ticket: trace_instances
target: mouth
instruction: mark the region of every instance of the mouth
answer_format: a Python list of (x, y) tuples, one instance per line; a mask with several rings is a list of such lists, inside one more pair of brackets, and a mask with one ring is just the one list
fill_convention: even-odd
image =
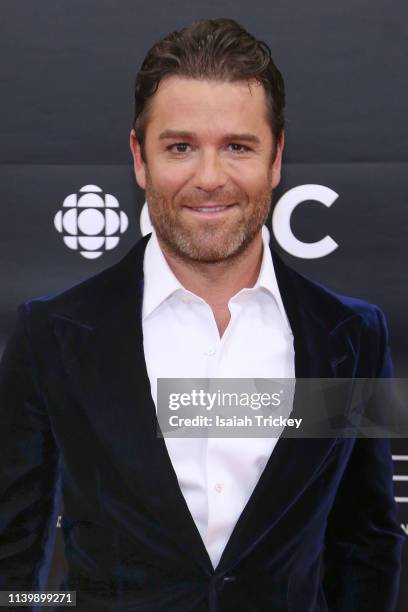
[(233, 204), (225, 205), (221, 206), (213, 204), (208, 204), (203, 206), (197, 207), (184, 207), (190, 211), (193, 215), (201, 217), (217, 217), (222, 216), (226, 214), (231, 210), (237, 206), (237, 204)]

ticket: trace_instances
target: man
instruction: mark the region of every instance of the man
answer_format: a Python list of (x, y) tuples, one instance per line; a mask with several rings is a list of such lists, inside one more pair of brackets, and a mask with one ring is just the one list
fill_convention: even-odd
[(9, 590), (37, 588), (55, 514), (55, 491), (62, 490), (63, 511), (62, 525), (68, 569), (63, 588), (77, 591), (78, 609), (133, 610), (140, 612), (268, 611), (315, 612), (388, 612), (394, 609), (398, 586), (402, 540), (393, 497), (391, 456), (388, 440), (259, 438), (249, 439), (161, 438), (156, 435), (156, 383), (158, 378), (249, 377), (281, 378), (388, 377), (392, 374), (384, 315), (377, 306), (333, 293), (287, 267), (270, 247), (263, 226), (270, 210), (272, 190), (279, 184), (284, 137), (283, 127), (284, 83), (266, 48), (231, 19), (203, 20), (158, 42), (148, 53), (136, 80), (135, 123), (130, 139), (137, 182), (145, 190), (154, 231), (140, 240), (118, 264), (55, 297), (35, 299), (19, 307), (18, 323), (3, 357), (1, 376), (1, 502), (0, 588)]

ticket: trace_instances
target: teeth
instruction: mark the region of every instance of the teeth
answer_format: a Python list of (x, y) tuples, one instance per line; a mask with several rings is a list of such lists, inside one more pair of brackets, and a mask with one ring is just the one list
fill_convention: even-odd
[(194, 209), (197, 210), (201, 212), (219, 212), (226, 209), (227, 207), (225, 206), (223, 207), (202, 207)]

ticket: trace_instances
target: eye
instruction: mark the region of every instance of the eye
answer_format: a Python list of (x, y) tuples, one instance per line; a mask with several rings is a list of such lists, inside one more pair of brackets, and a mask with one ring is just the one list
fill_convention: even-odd
[(228, 145), (234, 149), (231, 149), (235, 152), (239, 153), (243, 153), (247, 152), (251, 150), (250, 148), (244, 145), (237, 143), (231, 143)]
[(187, 152), (186, 148), (190, 146), (188, 143), (174, 143), (174, 144), (167, 146), (166, 149), (171, 152), (176, 153), (185, 153)]

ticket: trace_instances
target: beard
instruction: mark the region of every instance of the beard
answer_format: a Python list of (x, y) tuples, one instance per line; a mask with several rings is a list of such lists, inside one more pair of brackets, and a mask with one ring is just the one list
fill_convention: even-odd
[[(234, 258), (243, 253), (260, 231), (267, 218), (271, 208), (272, 190), (270, 186), (271, 171), (264, 185), (249, 200), (247, 194), (238, 188), (231, 190), (216, 190), (210, 194), (207, 193), (175, 196), (174, 200), (155, 188), (149, 172), (146, 167), (146, 197), (151, 222), (159, 239), (175, 257), (191, 264), (195, 262), (214, 263)], [(239, 205), (226, 213), (226, 218), (216, 219), (207, 218), (199, 219), (193, 218), (193, 214), (184, 208), (185, 206), (196, 207), (203, 206), (210, 201), (215, 202), (220, 206), (236, 203)]]

